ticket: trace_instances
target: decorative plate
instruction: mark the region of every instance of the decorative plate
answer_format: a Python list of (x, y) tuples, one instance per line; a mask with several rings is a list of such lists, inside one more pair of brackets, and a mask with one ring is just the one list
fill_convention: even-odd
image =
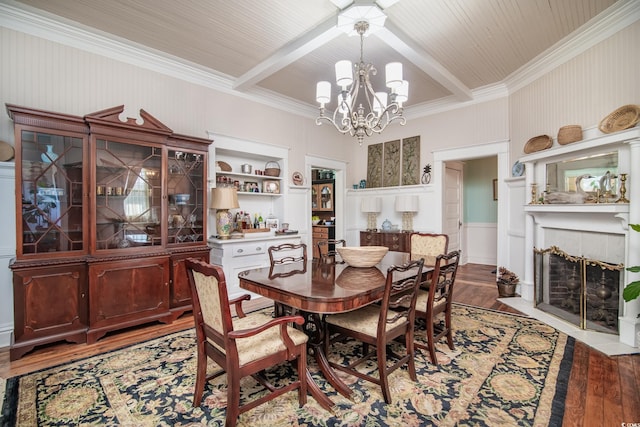
[(553, 142), (552, 138), (548, 135), (540, 135), (530, 139), (524, 146), (524, 153), (528, 154), (550, 148), (552, 146)]
[(15, 151), (14, 150), (13, 145), (12, 147), (9, 143), (2, 141), (0, 141), (0, 161), (8, 161), (14, 158)]
[(640, 119), (640, 105), (626, 105), (617, 109), (604, 118), (599, 125), (599, 129), (604, 133), (611, 133), (616, 132), (634, 127)]
[(299, 186), (303, 185), (304, 181), (304, 177), (302, 173), (297, 171), (292, 174), (292, 180), (294, 185)]
[(525, 170), (525, 166), (524, 164), (519, 162), (520, 161), (516, 161), (512, 168), (512, 176), (514, 177), (518, 177), (522, 176)]
[(216, 164), (217, 167), (221, 169), (219, 170), (225, 172), (230, 172), (232, 171), (232, 167), (227, 163), (223, 161), (217, 161)]

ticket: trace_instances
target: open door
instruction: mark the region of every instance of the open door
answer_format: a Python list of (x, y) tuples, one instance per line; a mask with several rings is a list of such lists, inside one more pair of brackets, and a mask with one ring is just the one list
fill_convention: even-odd
[(462, 191), (463, 179), (462, 165), (457, 163), (445, 164), (444, 204), (445, 208), (444, 211), (443, 232), (449, 236), (449, 243), (448, 247), (450, 251), (460, 250), (462, 246), (461, 230), (462, 224)]

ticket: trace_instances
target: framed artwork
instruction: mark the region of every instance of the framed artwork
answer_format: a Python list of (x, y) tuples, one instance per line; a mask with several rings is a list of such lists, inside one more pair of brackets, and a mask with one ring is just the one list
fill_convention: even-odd
[(383, 164), (383, 169), (382, 186), (387, 187), (400, 186), (401, 152), (401, 140), (397, 140), (384, 143)]
[(377, 188), (382, 186), (382, 171), (383, 149), (383, 143), (376, 144), (368, 145), (368, 155), (367, 174), (366, 185), (370, 188)]
[(402, 158), (401, 185), (416, 185), (420, 183), (420, 136), (409, 137), (402, 140)]
[(279, 194), (280, 192), (280, 183), (279, 181), (271, 180), (265, 180), (263, 183), (263, 193)]
[(278, 230), (279, 224), (279, 220), (276, 218), (267, 218), (265, 221), (265, 226), (266, 228)]

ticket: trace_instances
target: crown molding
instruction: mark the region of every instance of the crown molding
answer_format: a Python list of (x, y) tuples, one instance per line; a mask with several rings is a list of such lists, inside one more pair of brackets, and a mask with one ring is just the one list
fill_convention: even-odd
[(640, 2), (636, 0), (622, 0), (615, 3), (599, 15), (589, 21), (577, 30), (555, 44), (506, 78), (504, 82), (510, 93), (517, 91), (600, 43), (640, 19)]
[(453, 95), (435, 100), (419, 104), (405, 108), (404, 116), (408, 119), (419, 118), (437, 114), (444, 112), (466, 107), (472, 105), (486, 102), (497, 99), (508, 97), (509, 93), (507, 88), (502, 82), (471, 90), (472, 98), (467, 101), (461, 102)]

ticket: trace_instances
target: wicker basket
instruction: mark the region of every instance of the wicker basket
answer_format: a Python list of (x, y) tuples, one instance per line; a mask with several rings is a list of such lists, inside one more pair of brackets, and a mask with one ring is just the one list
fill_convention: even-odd
[(280, 167), (278, 163), (273, 161), (269, 162), (267, 162), (265, 166), (264, 175), (274, 177), (279, 177), (280, 175)]
[(633, 127), (640, 121), (640, 105), (626, 105), (617, 109), (604, 118), (599, 125), (599, 129), (604, 133), (613, 133)]
[(349, 266), (356, 267), (370, 267), (374, 266), (381, 261), (388, 251), (388, 247), (382, 246), (362, 246), (358, 247), (337, 247), (336, 249), (342, 258)]
[(564, 145), (582, 140), (583, 138), (583, 134), (582, 129), (580, 125), (568, 125), (560, 128), (558, 132), (557, 140), (560, 145)]
[(529, 154), (550, 148), (552, 145), (553, 141), (551, 137), (547, 135), (540, 135), (530, 139), (524, 146), (524, 153)]

